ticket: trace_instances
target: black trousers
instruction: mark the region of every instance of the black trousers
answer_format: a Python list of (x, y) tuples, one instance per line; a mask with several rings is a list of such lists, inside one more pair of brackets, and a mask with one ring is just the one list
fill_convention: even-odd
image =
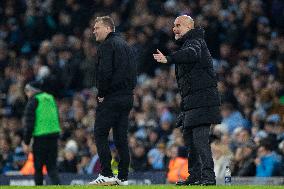
[(34, 140), (33, 147), (34, 163), (35, 173), (34, 178), (36, 186), (37, 185), (43, 185), (43, 178), (42, 169), (44, 165), (46, 165), (47, 171), (53, 185), (58, 185), (61, 183), (60, 182), (57, 169), (57, 160), (58, 146), (57, 142), (58, 140), (58, 136), (53, 136), (51, 137), (35, 137)]
[(128, 129), (128, 119), (129, 113), (133, 105), (133, 98), (131, 94), (126, 96), (120, 96), (105, 98), (103, 102), (99, 103), (98, 107), (96, 111), (96, 118), (94, 130), (95, 140), (97, 147), (98, 153), (102, 168), (101, 174), (104, 176), (113, 176), (111, 168), (111, 159), (112, 161), (111, 153), (109, 147), (109, 143), (108, 138), (111, 127), (113, 130), (113, 136), (115, 145), (118, 152), (119, 157), (118, 174), (118, 179), (127, 179), (128, 177), (130, 159), (129, 152), (127, 135)]
[(183, 136), (186, 146), (187, 144), (188, 150), (188, 167), (189, 175), (190, 173), (189, 179), (193, 181), (215, 181), (214, 164), (212, 156), (211, 148), (209, 143), (209, 139), (210, 125), (212, 124), (207, 124), (203, 125), (200, 125), (196, 127), (193, 128), (189, 127), (184, 127), (183, 130)]

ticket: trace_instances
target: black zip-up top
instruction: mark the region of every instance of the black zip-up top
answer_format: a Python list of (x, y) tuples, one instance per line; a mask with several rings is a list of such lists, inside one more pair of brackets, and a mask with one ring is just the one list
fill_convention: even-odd
[(98, 97), (105, 97), (113, 95), (126, 94), (133, 94), (133, 90), (136, 84), (136, 62), (135, 55), (133, 49), (116, 33), (110, 32), (107, 37), (100, 45), (98, 49), (98, 66), (96, 82), (98, 90)]
[(176, 51), (167, 57), (168, 62), (176, 64), (176, 77), (178, 85), (179, 90), (182, 97), (182, 101), (181, 106), (182, 111), (186, 111), (192, 109), (203, 107), (211, 107), (220, 105), (220, 100), (217, 89), (217, 82), (215, 74), (213, 70), (213, 61), (204, 39), (204, 30), (201, 28), (197, 28), (189, 31), (181, 38), (176, 42), (180, 45), (180, 49)]

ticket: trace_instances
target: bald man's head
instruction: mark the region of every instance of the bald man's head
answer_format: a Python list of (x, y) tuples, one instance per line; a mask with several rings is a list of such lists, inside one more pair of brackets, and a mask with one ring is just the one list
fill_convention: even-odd
[(186, 15), (181, 15), (183, 16), (179, 16), (175, 19), (174, 24), (173, 31), (175, 35), (175, 39), (178, 40), (180, 38), (186, 33), (190, 30), (194, 28), (194, 21), (191, 17)]

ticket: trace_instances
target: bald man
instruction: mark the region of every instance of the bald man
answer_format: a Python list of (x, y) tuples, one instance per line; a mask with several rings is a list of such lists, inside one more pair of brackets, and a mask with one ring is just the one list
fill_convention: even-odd
[(215, 74), (213, 70), (212, 59), (204, 38), (204, 30), (201, 28), (194, 28), (194, 21), (190, 16), (184, 15), (176, 18), (174, 22), (173, 32), (174, 32), (176, 41), (180, 49), (167, 56), (158, 50), (156, 54), (153, 54), (154, 59), (159, 63), (164, 64), (175, 64), (176, 77), (180, 94), (182, 98), (181, 105), (181, 113), (178, 117), (177, 122), (177, 127), (182, 126), (183, 136), (185, 143), (188, 148), (188, 169), (190, 176), (184, 181), (177, 182), (177, 185), (216, 185), (213, 160), (209, 140), (209, 136), (210, 126), (221, 122), (220, 109), (219, 111), (220, 101), (217, 89), (217, 82)]

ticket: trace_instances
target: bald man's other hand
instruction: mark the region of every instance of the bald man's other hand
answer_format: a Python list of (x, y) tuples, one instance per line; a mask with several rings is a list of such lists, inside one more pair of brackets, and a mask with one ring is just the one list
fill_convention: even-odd
[(165, 63), (163, 64), (167, 63), (166, 55), (165, 57), (162, 52), (160, 52), (157, 48), (157, 53), (155, 54), (153, 54), (154, 59), (159, 63)]

